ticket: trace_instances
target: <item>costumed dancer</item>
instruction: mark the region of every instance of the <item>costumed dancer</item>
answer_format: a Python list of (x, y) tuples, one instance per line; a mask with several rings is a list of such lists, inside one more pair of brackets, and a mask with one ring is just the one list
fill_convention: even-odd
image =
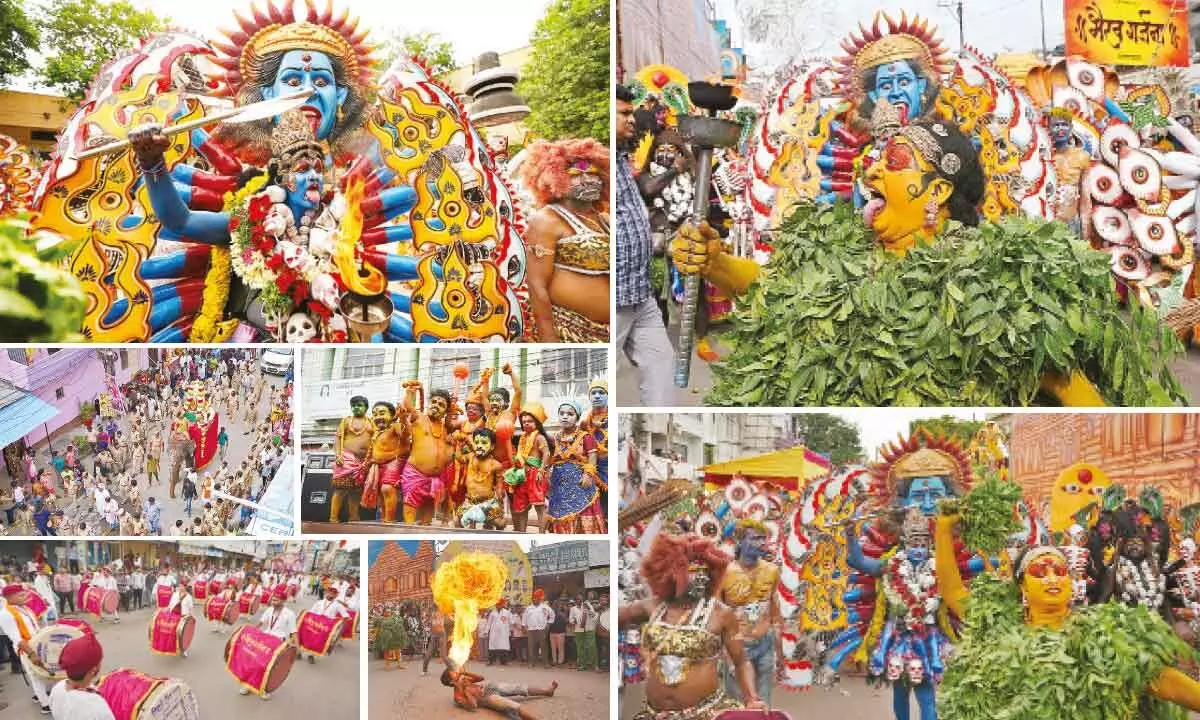
[(465, 479), (466, 497), (459, 509), (459, 524), (464, 527), (499, 529), (504, 528), (504, 499), (503, 464), (495, 458), (496, 434), (486, 427), (476, 428), (471, 437), (472, 455), (468, 460)]
[(330, 508), (330, 523), (341, 523), (341, 509), (346, 506), (348, 522), (359, 521), (359, 505), (363, 489), (365, 472), (363, 465), (371, 446), (373, 434), (373, 422), (365, 417), (369, 406), (368, 399), (360, 394), (350, 398), (351, 415), (343, 418), (337, 430), (334, 449), (335, 461), (333, 472), (333, 495)]
[(103, 696), (98, 693), (94, 685), (99, 676), (103, 657), (103, 649), (94, 633), (86, 633), (64, 644), (58, 662), (67, 677), (56, 684), (49, 694), (49, 709), (54, 720), (116, 720), (114, 713)]
[[(769, 706), (776, 676), (776, 667), (782, 656), (781, 638), (777, 628), (780, 616), (775, 590), (780, 576), (780, 567), (762, 558), (767, 550), (767, 528), (760, 520), (742, 519), (735, 526), (735, 561), (726, 568), (719, 597), (735, 614), (738, 624), (738, 637), (742, 642), (747, 660), (752, 667), (757, 697)], [(738, 679), (727, 666), (725, 680), (726, 690), (732, 697), (738, 697)]]
[(396, 669), (404, 669), (402, 650), (409, 645), (409, 639), (404, 617), (398, 614), (393, 614), (390, 608), (384, 608), (382, 617), (376, 623), (375, 648), (377, 655), (385, 661), (384, 670), (389, 669), (392, 663), (396, 664)]
[(663, 532), (656, 536), (641, 565), (641, 574), (654, 596), (619, 608), (619, 628), (641, 625), (642, 648), (649, 668), (646, 689), (646, 703), (634, 720), (712, 720), (726, 710), (739, 707), (739, 703), (726, 694), (719, 672), (719, 663), (726, 654), (734, 668), (745, 707), (752, 709), (766, 709), (767, 705), (755, 695), (753, 671), (739, 636), (739, 624), (734, 612), (717, 600), (723, 576), (731, 558), (719, 550), (713, 542), (695, 534), (673, 535)]
[(600, 499), (602, 508), (608, 508), (608, 411), (609, 397), (607, 380), (601, 377), (595, 377), (589, 385), (588, 392), (591, 408), (580, 424), (581, 431), (592, 434), (597, 446), (596, 469), (601, 484)]
[(519, 421), (522, 431), (513, 460), (514, 468), (505, 473), (505, 481), (509, 489), (514, 528), (518, 532), (524, 532), (527, 526), (530, 507), (537, 511), (537, 528), (545, 532), (546, 495), (548, 488), (548, 473), (552, 441), (543, 426), (546, 418), (545, 408), (539, 402), (526, 403), (519, 414)]
[[(451, 465), (453, 476), (447, 487), (445, 500), (441, 503), (440, 512), (444, 524), (457, 522), (459, 515), (458, 510), (466, 498), (465, 482), (468, 462), (473, 453), (471, 437), (475, 429), (486, 426), (486, 405), (485, 395), (491, 376), (491, 368), (486, 368), (481, 372), (479, 382), (468, 392), (464, 406), (465, 416), (459, 427), (452, 435), (452, 444), (455, 459)], [(469, 367), (463, 365), (454, 372), (462, 372), (461, 379), (465, 381), (469, 374)]]
[(957, 514), (943, 514), (937, 520), (935, 546), (938, 578), (945, 603), (966, 622), (944, 676), (939, 704), (942, 720), (979, 720), (994, 717), (997, 707), (1013, 720), (1086, 717), (1179, 717), (1177, 705), (1192, 711), (1200, 710), (1200, 684), (1175, 667), (1189, 649), (1160, 615), (1143, 606), (1130, 607), (1120, 603), (1102, 603), (1078, 610), (1072, 610), (1071, 576), (1066, 557), (1056, 546), (1036, 546), (1019, 557), (1012, 582), (989, 575), (975, 577), (969, 592), (962, 580), (955, 551), (955, 531), (961, 519)]
[(382, 504), (381, 518), (385, 522), (396, 522), (402, 471), (408, 460), (411, 449), (411, 430), (404, 413), (397, 415), (395, 406), (385, 401), (377, 401), (372, 408), (372, 417), (374, 432), (365, 462), (366, 474), (361, 500), (362, 507), (373, 509)]
[(460, 424), (451, 396), (447, 391), (438, 389), (429, 394), (427, 409), (422, 411), (414, 402), (415, 396), (423, 390), (418, 381), (409, 381), (404, 384), (406, 391), (405, 406), (412, 432), (412, 451), (402, 472), (403, 494), (403, 517), (405, 523), (427, 525), (431, 524), (436, 501), (445, 491), (443, 475), (454, 459), (453, 434)]
[(559, 404), (558, 413), (561, 430), (555, 434), (550, 465), (549, 490), (547, 498), (547, 531), (561, 534), (605, 534), (607, 530), (605, 511), (600, 504), (600, 481), (596, 469), (598, 447), (594, 436), (581, 430), (578, 425), (582, 414), (580, 405), (572, 400)]

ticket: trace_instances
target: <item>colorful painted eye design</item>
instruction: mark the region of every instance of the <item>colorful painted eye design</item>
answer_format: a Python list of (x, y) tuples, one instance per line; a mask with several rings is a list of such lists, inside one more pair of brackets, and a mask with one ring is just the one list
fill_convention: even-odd
[(1120, 151), (1120, 159), (1117, 166), (1122, 188), (1135, 197), (1142, 200), (1154, 202), (1159, 200), (1162, 184), (1161, 169), (1158, 164), (1150, 155), (1143, 151), (1126, 147)]
[(1121, 197), (1123, 192), (1121, 186), (1120, 178), (1116, 170), (1109, 166), (1097, 164), (1089, 168), (1084, 179), (1084, 188), (1096, 202), (1107, 205), (1111, 205), (1117, 202)]
[(1139, 149), (1141, 145), (1140, 138), (1132, 127), (1122, 124), (1114, 124), (1106, 128), (1101, 137), (1100, 151), (1108, 165), (1115, 167), (1120, 165), (1121, 152), (1123, 148)]
[(1168, 217), (1146, 214), (1131, 209), (1129, 215), (1134, 236), (1142, 249), (1151, 254), (1156, 256), (1173, 255), (1178, 249), (1178, 240), (1175, 227)]
[(1140, 281), (1149, 277), (1151, 268), (1148, 262), (1137, 249), (1123, 246), (1112, 246), (1107, 248), (1111, 256), (1111, 270), (1118, 277), (1127, 281)]
[(1109, 206), (1099, 206), (1094, 209), (1092, 216), (1093, 227), (1099, 236), (1108, 243), (1119, 245), (1131, 245), (1133, 241), (1133, 232), (1128, 218), (1122, 210)]
[(1072, 86), (1080, 91), (1088, 98), (1099, 102), (1104, 96), (1104, 72), (1096, 66), (1089, 63), (1075, 60), (1067, 60), (1067, 67), (1068, 80)]

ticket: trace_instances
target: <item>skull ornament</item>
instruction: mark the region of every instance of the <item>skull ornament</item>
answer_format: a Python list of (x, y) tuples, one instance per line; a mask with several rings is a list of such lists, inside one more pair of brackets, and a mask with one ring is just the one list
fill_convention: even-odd
[(324, 228), (314, 227), (309, 231), (308, 238), (308, 249), (311, 254), (318, 257), (329, 257), (333, 255), (335, 248), (333, 234)]
[(316, 337), (317, 333), (317, 327), (313, 320), (307, 314), (300, 312), (296, 312), (290, 316), (286, 325), (284, 340), (290, 344), (296, 344), (305, 343)]
[(311, 285), (311, 291), (314, 298), (331, 310), (337, 310), (340, 296), (340, 292), (336, 281), (331, 274), (323, 273), (314, 278)]
[(922, 661), (918, 658), (912, 657), (907, 660), (906, 666), (907, 672), (910, 682), (914, 685), (920, 685), (924, 680), (924, 667)]
[(904, 661), (902, 657), (896, 653), (888, 657), (886, 672), (886, 676), (889, 681), (897, 681), (904, 673)]
[(286, 204), (280, 203), (272, 204), (272, 206), (263, 222), (263, 231), (268, 234), (278, 238), (284, 236), (287, 232), (289, 228), (295, 228), (295, 219), (290, 209)]
[(303, 247), (289, 240), (285, 240), (278, 243), (278, 248), (282, 252), (284, 263), (289, 269), (298, 270), (302, 268), (307, 263), (309, 256), (308, 251)]

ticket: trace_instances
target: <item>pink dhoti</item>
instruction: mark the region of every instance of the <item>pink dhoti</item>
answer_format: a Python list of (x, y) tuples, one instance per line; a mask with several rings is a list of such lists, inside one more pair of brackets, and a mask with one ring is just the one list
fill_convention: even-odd
[(443, 494), (444, 488), (441, 474), (435, 475), (426, 475), (409, 462), (404, 468), (401, 479), (402, 483), (403, 503), (408, 506), (417, 507), (432, 501)]
[(361, 506), (370, 509), (378, 507), (379, 503), (380, 488), (384, 485), (395, 486), (401, 485), (402, 471), (404, 467), (401, 459), (397, 458), (381, 464), (373, 464), (367, 474), (360, 503)]
[(341, 454), (340, 465), (334, 464), (332, 483), (335, 489), (355, 489), (362, 488), (364, 483), (363, 472), (363, 463), (359, 458), (349, 451), (343, 450)]

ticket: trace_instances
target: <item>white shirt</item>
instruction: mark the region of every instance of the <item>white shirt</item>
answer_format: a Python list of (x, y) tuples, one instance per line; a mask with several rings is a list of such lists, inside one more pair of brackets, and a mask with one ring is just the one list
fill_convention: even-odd
[(117, 591), (117, 584), (116, 577), (111, 574), (107, 576), (101, 575), (94, 578), (92, 584), (101, 588), (114, 591)]
[(174, 587), (179, 584), (174, 575), (167, 574), (169, 575), (158, 575), (155, 583), (155, 587), (162, 586)]
[(344, 597), (342, 601), (348, 609), (353, 612), (358, 612), (359, 608), (359, 599), (360, 595), (356, 592), (355, 594), (348, 597)]
[(50, 707), (53, 720), (115, 720), (115, 716), (105, 700), (99, 693), (87, 690), (71, 690), (67, 688), (67, 680), (62, 680), (57, 683), (51, 691), (49, 698)]
[(555, 615), (554, 611), (548, 603), (543, 603), (536, 605), (531, 605), (526, 608), (522, 616), (522, 620), (525, 626), (529, 630), (537, 631), (547, 629), (548, 625), (553, 622)]
[[(12, 642), (14, 648), (23, 641), (16, 620), (9, 611), (10, 607), (6, 602), (0, 609), (0, 629)], [(27, 630), (31, 636), (41, 627), (32, 611), (26, 606), (10, 606), (20, 614)]]
[(22, 486), (18, 485), (13, 491), (14, 501), (15, 504), (20, 504), (24, 503), (24, 491)]
[(174, 593), (168, 606), (168, 611), (172, 611), (178, 607), (182, 616), (189, 616), (193, 615), (194, 605), (194, 600), (190, 594), (184, 592), (178, 588)]
[(295, 612), (286, 607), (278, 608), (268, 607), (263, 613), (259, 621), (260, 629), (279, 638), (286, 640), (297, 631), (297, 617)]
[(110, 525), (117, 522), (118, 517), (119, 505), (116, 500), (110, 497), (104, 509), (105, 518), (109, 523)]
[(328, 601), (323, 598), (313, 604), (310, 611), (316, 614), (331, 618), (350, 617), (345, 605), (339, 600)]

